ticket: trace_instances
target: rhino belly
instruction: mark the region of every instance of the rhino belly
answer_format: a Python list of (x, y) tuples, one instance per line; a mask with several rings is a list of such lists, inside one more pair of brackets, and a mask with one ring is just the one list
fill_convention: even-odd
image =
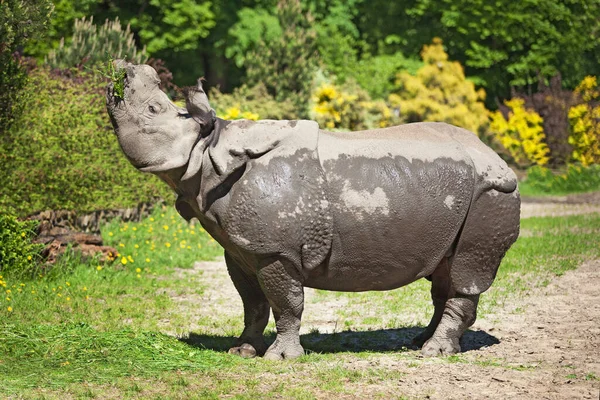
[(327, 179), (328, 194), (333, 220), (333, 235), (331, 252), (327, 262), (310, 272), (306, 285), (320, 289), (346, 291), (387, 290), (405, 285), (432, 273), (443, 257), (449, 254), (465, 218), (473, 192), (474, 182), (472, 164), (441, 158), (431, 161), (408, 160), (400, 156), (375, 159), (359, 157), (330, 160), (323, 165)]

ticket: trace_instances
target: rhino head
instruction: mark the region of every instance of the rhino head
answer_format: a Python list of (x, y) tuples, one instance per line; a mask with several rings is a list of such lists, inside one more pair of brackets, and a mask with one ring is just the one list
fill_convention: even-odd
[(176, 106), (160, 88), (160, 80), (156, 71), (148, 65), (135, 65), (118, 60), (113, 63), (116, 69), (125, 71), (123, 96), (116, 96), (114, 83), (109, 84), (106, 95), (107, 109), (121, 148), (131, 163), (141, 171), (159, 174), (167, 171), (180, 170), (183, 176), (189, 163), (191, 153), (207, 133), (211, 131), (215, 121), (215, 114), (209, 104), (200, 82), (197, 87), (186, 90), (186, 108)]

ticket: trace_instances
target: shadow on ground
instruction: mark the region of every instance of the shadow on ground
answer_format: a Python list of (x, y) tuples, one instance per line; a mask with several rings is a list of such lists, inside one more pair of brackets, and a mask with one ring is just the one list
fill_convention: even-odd
[[(369, 351), (374, 352), (399, 352), (418, 349), (412, 343), (412, 339), (424, 329), (419, 327), (407, 327), (405, 328), (376, 330), (370, 331), (348, 331), (333, 333), (321, 333), (317, 332), (301, 335), (301, 342), (307, 353), (313, 352), (320, 353), (355, 352)], [(178, 339), (192, 346), (217, 351), (227, 352), (229, 348), (233, 346), (236, 338), (229, 336), (206, 335), (190, 332), (188, 337)], [(501, 343), (496, 337), (480, 330), (476, 331), (468, 330), (463, 336), (460, 343), (463, 352), (489, 347)], [(270, 345), (274, 340), (274, 335), (267, 335), (266, 340)]]

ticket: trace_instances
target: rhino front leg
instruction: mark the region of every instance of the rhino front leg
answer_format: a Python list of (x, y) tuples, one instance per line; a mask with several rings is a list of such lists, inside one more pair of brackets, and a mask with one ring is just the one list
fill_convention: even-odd
[(267, 348), (263, 335), (264, 330), (268, 322), (270, 309), (269, 304), (261, 288), (256, 276), (246, 273), (232, 257), (226, 251), (225, 258), (229, 274), (236, 288), (242, 299), (244, 308), (244, 329), (235, 346), (229, 349), (229, 353), (239, 355), (245, 358), (249, 358), (264, 354)]
[(275, 342), (266, 350), (265, 359), (274, 360), (291, 359), (296, 358), (304, 354), (304, 350), (300, 343), (299, 332), (304, 303), (304, 292), (301, 277), (295, 267), (286, 261), (277, 260), (259, 269), (258, 274), (259, 281), (270, 304), (275, 318), (277, 333)]
[(475, 322), (479, 295), (467, 295), (457, 294), (456, 296), (447, 300), (444, 309), (442, 317), (433, 335), (423, 346), (421, 351), (424, 356), (434, 356), (455, 354), (461, 351), (459, 341), (465, 330)]

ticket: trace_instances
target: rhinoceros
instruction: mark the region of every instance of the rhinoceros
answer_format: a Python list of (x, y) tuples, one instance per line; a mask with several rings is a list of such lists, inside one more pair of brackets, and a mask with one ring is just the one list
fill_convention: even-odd
[[(430, 279), (434, 313), (428, 326), (414, 340), (426, 357), (460, 352), (459, 338), (475, 321), (479, 295), (491, 286), (502, 258), (519, 234), (520, 202), (516, 176), (506, 163), (471, 132), (445, 123), (415, 123), (361, 132), (330, 132), (320, 129), (316, 122), (307, 120), (226, 121), (216, 117), (201, 84), (186, 91), (186, 108), (176, 106), (160, 88), (158, 75), (152, 67), (121, 62), (117, 65), (126, 71), (124, 97), (116, 96), (111, 83), (107, 90), (107, 108), (122, 151), (136, 169), (156, 174), (177, 193), (176, 209), (187, 221), (196, 217), (208, 233), (223, 247), (228, 272), (243, 302), (245, 328), (229, 352), (247, 357), (262, 355), (267, 359), (290, 359), (305, 354), (299, 338), (305, 287), (336, 291), (377, 291), (394, 289), (423, 278)], [(268, 348), (262, 336), (272, 309), (276, 324), (276, 339)]]

